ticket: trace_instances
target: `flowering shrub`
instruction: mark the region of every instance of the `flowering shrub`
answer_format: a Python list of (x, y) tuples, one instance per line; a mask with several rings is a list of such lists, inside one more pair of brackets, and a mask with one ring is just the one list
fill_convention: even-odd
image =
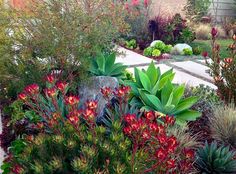
[[(210, 69), (210, 73), (211, 75), (214, 79), (215, 84), (218, 88), (218, 93), (223, 100), (228, 103), (229, 102), (233, 101), (234, 103), (236, 100), (236, 81), (235, 77), (236, 71), (236, 35), (233, 35), (232, 40), (233, 38), (233, 42), (230, 46), (229, 44), (229, 48), (231, 55), (231, 56), (227, 58), (221, 59), (220, 54), (220, 46), (221, 45), (217, 44), (216, 38), (217, 39), (218, 32), (216, 28), (212, 28), (211, 34), (212, 36), (212, 52), (211, 61), (206, 60), (206, 62)], [(206, 57), (209, 55), (205, 52), (202, 56)]]
[(152, 33), (151, 33), (155, 41), (156, 40), (161, 40), (165, 42), (166, 43), (172, 44), (179, 43), (188, 43), (192, 42), (195, 38), (195, 35), (191, 29), (187, 26), (186, 22), (187, 21), (183, 19), (180, 14), (176, 14), (175, 16), (165, 16), (160, 15), (149, 21), (149, 27), (153, 29), (151, 29)]
[[(179, 172), (188, 173), (193, 170), (194, 151), (190, 147), (186, 148), (179, 145), (178, 139), (167, 131), (169, 127), (173, 126), (175, 119), (170, 116), (162, 117), (156, 112), (151, 111), (145, 113), (140, 117), (129, 112), (116, 119), (111, 115), (111, 123), (109, 129), (96, 123), (96, 115), (97, 101), (88, 101), (83, 105), (79, 103), (79, 97), (68, 92), (68, 84), (64, 82), (59, 82), (50, 74), (47, 78), (47, 88), (43, 90), (43, 95), (37, 84), (33, 84), (26, 87), (23, 92), (19, 94), (19, 98), (25, 105), (27, 110), (31, 110), (36, 113), (40, 117), (39, 121), (31, 126), (38, 130), (39, 133), (35, 135), (30, 134), (21, 136), (22, 138), (15, 140), (10, 148), (10, 152), (2, 167), (4, 174), (9, 173), (19, 174), (24, 173), (109, 173), (113, 174), (144, 173), (156, 172), (160, 173), (170, 173)], [(114, 95), (121, 104), (128, 101), (130, 87), (122, 86), (113, 91), (109, 88), (105, 87), (101, 89), (102, 94), (108, 99), (110, 95)], [(163, 122), (158, 123), (157, 118)], [(122, 109), (119, 113), (125, 113)]]

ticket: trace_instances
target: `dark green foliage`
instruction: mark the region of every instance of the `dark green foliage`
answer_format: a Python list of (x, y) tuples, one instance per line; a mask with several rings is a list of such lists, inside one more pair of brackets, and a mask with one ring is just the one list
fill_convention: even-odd
[(201, 173), (206, 174), (227, 174), (225, 173), (231, 174), (229, 173), (234, 174), (236, 171), (236, 160), (234, 159), (235, 155), (235, 152), (231, 151), (230, 151), (229, 147), (220, 146), (219, 148), (216, 142), (214, 142), (209, 145), (208, 143), (205, 143), (205, 146), (201, 148), (197, 151), (197, 156), (196, 165), (200, 171)]
[(126, 48), (133, 49), (135, 49), (137, 47), (137, 43), (135, 39), (131, 39), (131, 40), (125, 42), (125, 44)]

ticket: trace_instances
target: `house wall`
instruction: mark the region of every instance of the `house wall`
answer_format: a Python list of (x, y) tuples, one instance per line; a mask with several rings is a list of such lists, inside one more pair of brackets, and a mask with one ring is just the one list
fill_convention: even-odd
[(213, 1), (209, 9), (209, 14), (210, 14), (215, 18), (217, 22), (221, 22), (224, 21), (225, 17), (231, 17), (236, 18), (236, 5), (234, 4), (234, 0), (211, 0)]

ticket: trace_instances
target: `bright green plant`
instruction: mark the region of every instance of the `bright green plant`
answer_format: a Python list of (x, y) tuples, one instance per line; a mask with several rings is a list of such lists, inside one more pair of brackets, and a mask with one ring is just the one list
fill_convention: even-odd
[(201, 173), (208, 174), (222, 174), (227, 173), (232, 174), (236, 173), (236, 160), (234, 159), (235, 155), (235, 152), (231, 151), (230, 151), (229, 147), (220, 146), (219, 148), (216, 142), (214, 142), (209, 145), (208, 142), (207, 144), (206, 142), (204, 147), (199, 149), (197, 153), (197, 157), (196, 164)]
[(121, 63), (115, 63), (116, 55), (115, 53), (108, 54), (102, 53), (100, 53), (97, 57), (92, 60), (92, 64), (89, 71), (94, 75), (97, 76), (108, 76), (120, 78), (123, 76), (124, 76), (125, 69), (128, 67), (126, 66)]
[(201, 113), (196, 111), (190, 110), (191, 106), (197, 102), (198, 97), (183, 98), (185, 89), (184, 85), (177, 86), (170, 82), (173, 80), (175, 74), (174, 74), (172, 69), (162, 74), (161, 75), (160, 68), (156, 68), (153, 62), (148, 67), (147, 71), (144, 70), (142, 71), (136, 68), (135, 69), (135, 82), (128, 82), (132, 89), (133, 95), (131, 101), (133, 104), (138, 106), (144, 110), (153, 110), (158, 111), (164, 114), (172, 115), (176, 117), (176, 122), (179, 124), (183, 124), (187, 121), (192, 121), (201, 116)]
[(161, 55), (161, 51), (157, 49), (154, 49), (152, 52), (152, 56), (155, 57), (159, 57)]
[(186, 55), (193, 55), (193, 51), (191, 49), (187, 48), (186, 47), (183, 51), (183, 54)]
[(163, 41), (159, 41), (155, 43), (157, 44), (154, 45), (154, 48), (160, 50), (161, 52), (164, 51), (164, 50), (166, 46), (164, 42)]
[(146, 47), (148, 48), (144, 49), (144, 53), (143, 51), (144, 56), (148, 56), (146, 57), (152, 56), (153, 48), (154, 47)]
[(131, 39), (131, 40), (125, 42), (125, 46), (130, 49), (135, 49), (137, 47), (137, 43), (135, 39)]
[(166, 45), (163, 51), (165, 53), (170, 53), (173, 47), (173, 46), (169, 44), (170, 45)]

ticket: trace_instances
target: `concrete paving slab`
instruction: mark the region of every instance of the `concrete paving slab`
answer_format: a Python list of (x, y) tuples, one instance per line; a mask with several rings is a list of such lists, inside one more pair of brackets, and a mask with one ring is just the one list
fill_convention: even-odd
[(118, 47), (118, 51), (124, 53), (125, 53), (125, 55), (121, 55), (117, 56), (116, 60), (117, 64), (118, 62), (120, 63), (124, 63), (122, 64), (132, 66), (137, 65), (142, 65), (146, 64), (146, 65), (152, 62), (153, 60), (151, 59), (136, 53), (132, 51), (126, 49), (122, 47)]
[(209, 69), (207, 66), (202, 65), (202, 64), (191, 61), (186, 61), (182, 62), (174, 62), (172, 63), (171, 61), (171, 64), (177, 66), (179, 68), (183, 69), (185, 71), (190, 72), (190, 74), (197, 74), (195, 75), (200, 76), (209, 80), (212, 80), (212, 77), (206, 72), (210, 70)]

